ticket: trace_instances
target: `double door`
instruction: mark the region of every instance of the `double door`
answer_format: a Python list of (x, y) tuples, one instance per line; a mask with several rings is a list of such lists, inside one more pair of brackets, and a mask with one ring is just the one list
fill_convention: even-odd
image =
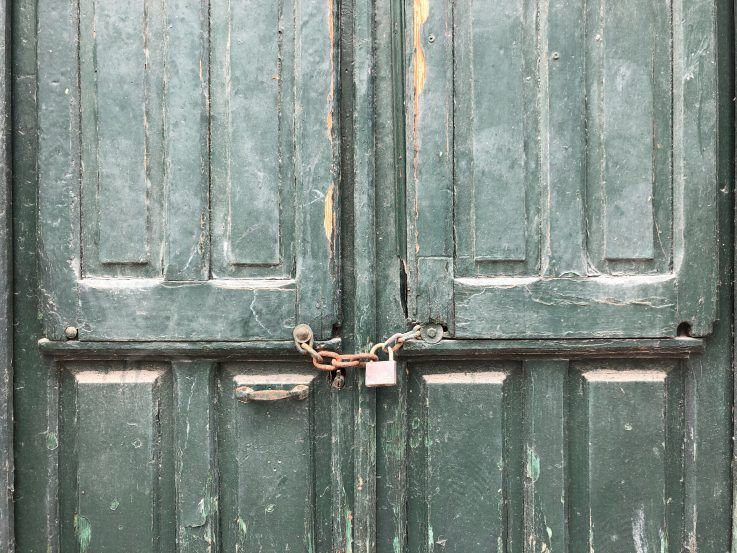
[[(42, 0), (17, 6), (17, 18), (34, 9), (37, 26), (17, 40), (19, 67), (36, 44), (31, 79), (38, 94), (17, 100), (35, 115), (21, 130), (35, 133), (38, 142), (17, 141), (37, 161), (38, 195), (17, 213), (21, 241), (37, 228), (37, 247), (22, 252), (19, 265), (38, 262), (38, 323), (23, 319), (38, 351), (18, 353), (16, 537), (19, 551), (564, 552), (726, 551), (729, 541), (731, 396), (730, 297), (730, 225), (731, 63), (726, 2), (713, 1), (377, 0), (373, 2), (193, 0)], [(321, 347), (354, 353), (415, 324), (440, 327), (442, 340), (412, 340), (399, 351), (396, 387), (367, 389), (361, 368), (318, 372), (292, 342), (293, 327), (308, 323)], [(36, 300), (20, 297), (18, 307), (29, 309)]]

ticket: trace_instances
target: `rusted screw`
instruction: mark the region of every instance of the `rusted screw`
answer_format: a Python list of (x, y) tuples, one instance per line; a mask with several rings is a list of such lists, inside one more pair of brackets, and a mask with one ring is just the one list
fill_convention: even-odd
[(335, 374), (332, 381), (332, 388), (336, 390), (340, 390), (344, 387), (345, 383), (345, 377), (342, 371), (338, 370)]
[(64, 331), (64, 333), (67, 339), (72, 340), (77, 339), (78, 335), (78, 330), (76, 327), (72, 326), (67, 326)]
[(308, 324), (300, 324), (293, 329), (293, 335), (296, 341), (306, 343), (311, 341), (312, 335), (312, 331)]

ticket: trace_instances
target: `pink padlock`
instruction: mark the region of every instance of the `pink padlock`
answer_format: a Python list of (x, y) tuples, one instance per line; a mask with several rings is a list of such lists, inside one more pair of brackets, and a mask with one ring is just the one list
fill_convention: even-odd
[(395, 386), (397, 383), (397, 364), (394, 358), (394, 352), (390, 346), (388, 349), (389, 361), (371, 361), (366, 363), (365, 381), (366, 387), (384, 387)]

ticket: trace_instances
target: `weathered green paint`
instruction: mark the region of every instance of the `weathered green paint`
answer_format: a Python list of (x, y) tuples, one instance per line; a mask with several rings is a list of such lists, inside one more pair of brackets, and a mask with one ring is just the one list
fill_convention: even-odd
[[(203, 3), (184, 1), (165, 6), (160, 0), (138, 0), (121, 5), (92, 0), (39, 3), (38, 113), (40, 242), (47, 337), (60, 340), (67, 325), (79, 327), (79, 340), (215, 340), (288, 339), (298, 320), (310, 324), (319, 338), (329, 337), (337, 320), (334, 293), (337, 270), (337, 231), (334, 196), (337, 178), (336, 55), (335, 8), (332, 2), (283, 3), (256, 14), (251, 8), (225, 2), (204, 10)], [(240, 34), (232, 22), (250, 18), (261, 32)]]
[(13, 426), (14, 422), (13, 411), (13, 268), (11, 150), (11, 80), (10, 37), (11, 33), (9, 4), (3, 0), (0, 4), (0, 12), (2, 19), (0, 26), (0, 115), (0, 290), (2, 290), (0, 298), (0, 452), (0, 526), (0, 549), (12, 551), (14, 547), (13, 516)]
[(210, 361), (186, 361), (172, 362), (174, 385), (174, 402), (173, 406), (175, 443), (174, 449), (177, 516), (177, 541), (180, 551), (191, 553), (213, 550), (217, 547), (219, 505), (216, 439), (216, 409), (212, 400), (216, 393), (214, 377), (215, 365)]
[(679, 323), (688, 322), (694, 335), (708, 334), (715, 319), (717, 263), (717, 130), (720, 119), (718, 99), (716, 14), (713, 0), (673, 4), (655, 3), (642, 10), (623, 2), (431, 2), (414, 0), (406, 2), (407, 207), (410, 320), (442, 322), (457, 338), (557, 338), (674, 336)]
[[(22, 1), (14, 3), (14, 132), (16, 537), (19, 551), (227, 551), (238, 547), (313, 552), (438, 552), (693, 551), (722, 553), (730, 548), (731, 321), (732, 213), (732, 7), (721, 1), (650, 5), (632, 25), (625, 17), (639, 7), (602, 1), (584, 15), (581, 2), (445, 3), (394, 0), (354, 3), (285, 2), (246, 9), (235, 3), (142, 0), (119, 8), (132, 16), (122, 22), (109, 2), (91, 16), (92, 0), (82, 2), (80, 29), (100, 17), (99, 34), (80, 40), (84, 64), (102, 39), (97, 65), (111, 57), (125, 67), (83, 79), (129, 78), (98, 103), (74, 97), (74, 48), (49, 48), (58, 39), (76, 41), (75, 5)], [(339, 322), (342, 339), (328, 346), (353, 351), (407, 326), (406, 317), (445, 321), (457, 336), (438, 345), (412, 344), (400, 352), (400, 386), (375, 392), (361, 387), (361, 374), (349, 369), (344, 390), (332, 390), (328, 375), (314, 372), (289, 340), (292, 324), (306, 321), (325, 339)], [(280, 387), (309, 384), (309, 398), (268, 404), (239, 402), (235, 386)], [(702, 196), (682, 208), (674, 182), (702, 182), (717, 167), (716, 189), (688, 188)], [(704, 338), (674, 338), (675, 324), (696, 315), (686, 309), (704, 298), (703, 319), (693, 330)], [(77, 163), (94, 147), (103, 153), (91, 161), (124, 168), (99, 172), (91, 189)], [(119, 173), (128, 166), (140, 177), (140, 139), (149, 140), (151, 189)], [(65, 269), (65, 258), (78, 259), (82, 280), (45, 271), (42, 298), (35, 266)], [(60, 342), (65, 304), (81, 327), (83, 341)], [(418, 83), (410, 62), (420, 46), (426, 59), (422, 95), (404, 94)], [(143, 5), (150, 45), (169, 41), (140, 68)], [(625, 75), (623, 97), (616, 95), (617, 63), (651, 69)], [(499, 119), (505, 122), (492, 157), (483, 133)], [(140, 126), (141, 108), (125, 99), (143, 94), (154, 130)], [(688, 80), (677, 62), (692, 51), (701, 53)], [(673, 114), (656, 96), (672, 96), (670, 82), (681, 84)], [(49, 132), (67, 124), (79, 153), (73, 140), (50, 142)], [(662, 147), (648, 157), (647, 117)], [(58, 206), (75, 208), (74, 186), (86, 186), (76, 218)], [(700, 97), (702, 136), (693, 110), (677, 107)], [(630, 122), (621, 120), (624, 108), (647, 93)], [(36, 121), (37, 50), (40, 58), (40, 126)], [(621, 136), (633, 133), (631, 158), (623, 159)], [(127, 204), (117, 211), (96, 206), (118, 196)], [(710, 266), (719, 245), (721, 288)], [(109, 142), (122, 136), (128, 142), (111, 158)], [(242, 240), (253, 223), (264, 244)], [(264, 108), (237, 104), (251, 91)], [(252, 33), (229, 24), (233, 18), (252, 22)], [(144, 214), (145, 224), (128, 226), (132, 212)], [(36, 156), (41, 170), (41, 196), (37, 201)], [(707, 220), (718, 215), (720, 242)], [(266, 173), (260, 186), (249, 180), (253, 171)], [(228, 209), (243, 216), (228, 228)], [(115, 129), (109, 122), (125, 115), (127, 124)], [(232, 88), (211, 87), (230, 75)], [(534, 272), (540, 282), (513, 282)], [(621, 275), (592, 278), (590, 269)], [(505, 196), (506, 175), (518, 188)], [(711, 330), (710, 301), (719, 309)], [(342, 286), (332, 286), (340, 262)]]

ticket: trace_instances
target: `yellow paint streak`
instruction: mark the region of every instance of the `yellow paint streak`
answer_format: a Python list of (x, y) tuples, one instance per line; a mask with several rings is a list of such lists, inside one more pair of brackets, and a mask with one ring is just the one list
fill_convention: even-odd
[[(415, 186), (419, 187), (418, 176), (419, 154), (420, 144), (418, 136), (420, 117), (420, 96), (423, 92), (426, 79), (426, 60), (424, 50), (422, 46), (422, 28), (429, 16), (429, 0), (413, 0), (413, 41), (415, 56), (413, 71), (413, 120), (412, 124), (413, 136), (413, 171)], [(419, 216), (418, 194), (414, 192), (415, 203), (414, 208), (416, 220)], [(419, 237), (415, 228), (415, 245), (416, 253), (419, 253)]]
[(327, 118), (327, 129), (328, 139), (332, 144), (333, 118), (333, 109), (335, 84), (334, 71), (334, 55), (335, 45), (334, 22), (334, 7), (333, 0), (327, 0), (328, 4), (328, 31), (330, 48), (329, 49), (330, 79), (330, 83), (327, 100), (327, 107), (328, 111)]
[(332, 256), (334, 251), (333, 246), (335, 226), (334, 197), (334, 184), (331, 183), (326, 192), (324, 206), (324, 221), (323, 219), (325, 235), (330, 249), (330, 255)]
[[(414, 0), (413, 39), (415, 54), (413, 77), (414, 88), (413, 105), (414, 109), (413, 116), (413, 129), (416, 137), (419, 123), (419, 98), (423, 91), (426, 80), (426, 60), (422, 43), (422, 27), (427, 20), (429, 15), (429, 0)], [(415, 138), (415, 153), (419, 150), (418, 142)], [(415, 169), (416, 171), (417, 156), (415, 154)]]

